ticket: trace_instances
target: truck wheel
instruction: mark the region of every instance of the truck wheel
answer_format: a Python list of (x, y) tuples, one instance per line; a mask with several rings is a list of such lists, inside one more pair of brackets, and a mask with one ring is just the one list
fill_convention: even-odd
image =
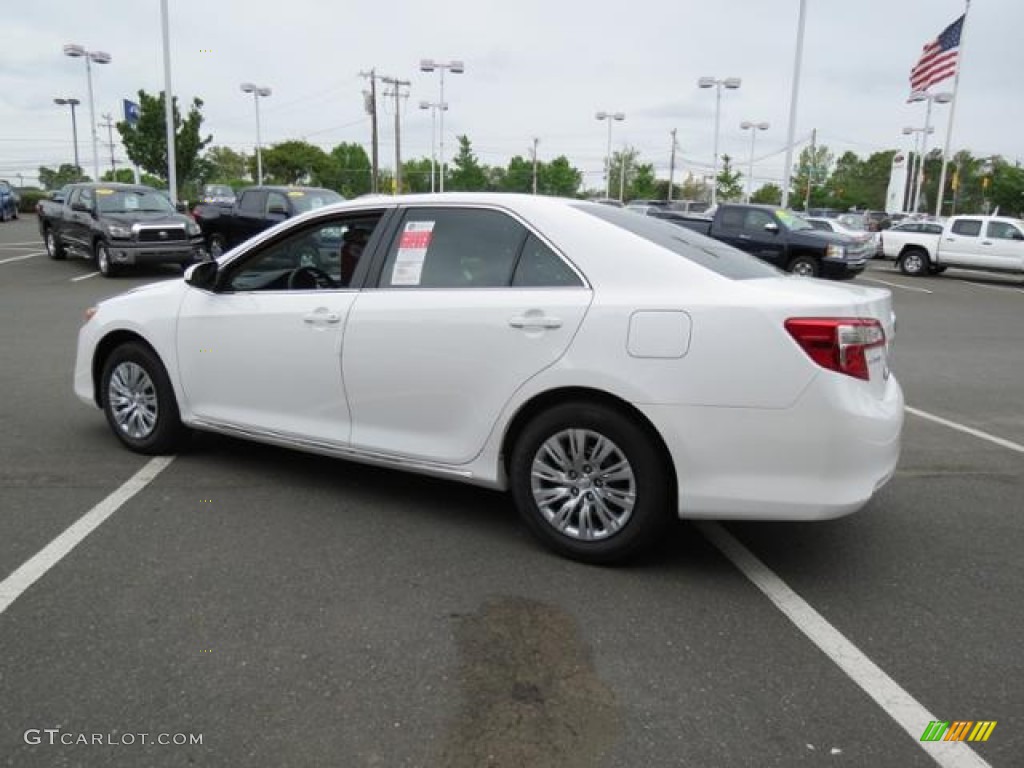
[(788, 271), (799, 276), (810, 277), (817, 277), (820, 271), (818, 263), (814, 258), (807, 256), (797, 256), (788, 264)]
[(901, 272), (909, 276), (920, 276), (926, 274), (930, 268), (930, 260), (926, 250), (919, 248), (911, 248), (904, 251), (900, 256), (898, 265)]
[(117, 269), (112, 262), (110, 257), (108, 244), (101, 240), (96, 242), (94, 249), (97, 267), (100, 273), (105, 277), (114, 277), (117, 273)]
[(66, 252), (64, 247), (61, 243), (53, 228), (48, 226), (44, 232), (44, 240), (47, 253), (50, 258), (56, 260), (64, 260), (66, 257)]
[(209, 248), (210, 256), (214, 259), (219, 258), (227, 249), (226, 243), (224, 237), (219, 234), (213, 234), (209, 240)]
[(611, 563), (635, 557), (655, 542), (673, 518), (671, 484), (667, 461), (654, 439), (636, 421), (600, 404), (582, 401), (563, 403), (538, 414), (525, 428), (512, 448), (509, 466), (510, 483), (516, 506), (529, 529), (548, 547), (565, 556), (588, 563)]

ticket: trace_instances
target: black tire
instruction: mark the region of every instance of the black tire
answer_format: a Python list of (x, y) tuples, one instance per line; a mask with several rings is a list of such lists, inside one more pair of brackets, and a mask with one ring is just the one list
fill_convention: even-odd
[[(666, 457), (654, 438), (634, 420), (609, 407), (597, 403), (573, 402), (558, 405), (535, 416), (522, 431), (512, 448), (509, 467), (512, 493), (518, 510), (531, 532), (547, 547), (567, 557), (588, 563), (608, 564), (634, 558), (650, 547), (673, 519), (672, 486)], [(559, 478), (534, 476), (534, 465), (560, 461), (545, 446), (563, 448)], [(593, 466), (587, 461), (602, 439), (611, 451)], [(566, 513), (559, 522), (552, 507), (557, 499)], [(608, 472), (609, 466), (625, 461), (625, 472)], [(550, 497), (550, 504), (538, 503), (538, 495)], [(578, 437), (574, 456), (570, 436)], [(600, 508), (606, 511), (606, 517), (591, 512)], [(631, 509), (623, 500), (633, 499)]]
[(788, 265), (788, 271), (801, 276), (810, 277), (818, 277), (820, 274), (820, 267), (819, 263), (815, 258), (806, 255), (793, 258)]
[(116, 276), (118, 272), (118, 268), (113, 263), (110, 258), (108, 242), (98, 239), (94, 245), (94, 255), (97, 268), (104, 277), (111, 278)]
[(57, 234), (52, 227), (47, 226), (44, 231), (44, 242), (47, 253), (50, 258), (56, 260), (62, 260), (66, 259), (66, 251)]
[(100, 403), (111, 429), (121, 442), (132, 451), (149, 455), (171, 453), (181, 446), (189, 432), (182, 424), (173, 390), (164, 366), (150, 348), (138, 342), (128, 342), (114, 349), (104, 362), (100, 382)]
[(209, 252), (212, 259), (216, 259), (227, 250), (227, 244), (222, 234), (214, 234), (210, 236), (208, 243)]
[(907, 248), (900, 254), (898, 262), (898, 267), (903, 274), (916, 277), (928, 274), (930, 270), (930, 259), (927, 251), (921, 248)]

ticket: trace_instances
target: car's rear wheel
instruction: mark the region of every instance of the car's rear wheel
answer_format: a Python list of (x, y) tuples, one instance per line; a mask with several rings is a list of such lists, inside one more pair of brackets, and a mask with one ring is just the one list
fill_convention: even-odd
[(108, 243), (101, 240), (96, 242), (94, 249), (96, 264), (99, 271), (104, 277), (114, 277), (117, 273), (117, 269), (111, 260)]
[(50, 258), (56, 260), (62, 260), (66, 258), (66, 251), (59, 238), (52, 227), (47, 226), (45, 230), (44, 235), (44, 242), (47, 253)]
[(641, 425), (616, 410), (597, 403), (575, 402), (558, 405), (539, 414), (525, 427), (513, 446), (510, 463), (511, 485), (517, 508), (530, 530), (548, 547), (573, 559), (593, 563), (610, 563), (632, 558), (648, 548), (671, 520), (671, 484), (666, 460), (658, 443)]
[(930, 268), (930, 259), (926, 250), (919, 248), (906, 249), (901, 255), (898, 264), (900, 271), (909, 276), (920, 276), (929, 272)]
[(134, 451), (145, 454), (158, 454), (172, 452), (179, 446), (188, 432), (181, 422), (175, 396), (164, 366), (153, 351), (142, 343), (130, 342), (117, 347), (106, 360), (103, 366), (100, 384), (100, 401), (110, 427), (123, 444)]
[(818, 263), (814, 258), (807, 256), (796, 256), (789, 264), (789, 271), (794, 274), (806, 277), (817, 277), (820, 271)]

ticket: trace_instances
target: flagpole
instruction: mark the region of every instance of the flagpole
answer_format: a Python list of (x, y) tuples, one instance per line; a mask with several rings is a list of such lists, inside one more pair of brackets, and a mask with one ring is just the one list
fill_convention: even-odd
[(940, 218), (943, 202), (948, 162), (956, 109), (958, 102), (958, 90), (964, 59), (965, 36), (968, 20), (970, 0), (965, 0), (964, 22), (960, 32), (960, 43), (953, 89), (953, 98), (950, 108), (938, 188), (937, 188), (935, 216)]

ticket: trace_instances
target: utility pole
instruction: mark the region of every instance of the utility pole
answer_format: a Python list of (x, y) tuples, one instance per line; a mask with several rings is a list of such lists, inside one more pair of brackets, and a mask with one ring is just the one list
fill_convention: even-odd
[(393, 93), (388, 95), (393, 95), (395, 100), (395, 161), (396, 165), (395, 174), (395, 194), (401, 194), (402, 188), (402, 183), (400, 125), (400, 98), (404, 95), (401, 91), (402, 86), (409, 87), (411, 82), (389, 77), (382, 77), (381, 80), (393, 87)]
[(804, 212), (809, 212), (812, 181), (816, 173), (816, 128), (812, 130), (810, 161), (805, 193), (804, 208)]
[(675, 163), (677, 144), (676, 137), (677, 131), (674, 127), (670, 133), (672, 138), (670, 156), (670, 167), (669, 182), (667, 196), (667, 201), (672, 201), (673, 197), (674, 177)]
[(620, 156), (620, 190), (619, 201), (624, 203), (625, 182), (627, 162), (626, 152), (624, 147)]
[(533, 162), (532, 181), (532, 195), (538, 195), (538, 164), (537, 149), (539, 140), (536, 136), (533, 140), (532, 157)]
[(107, 145), (110, 151), (111, 170), (112, 176), (112, 181), (116, 181), (116, 170), (114, 150), (115, 146), (112, 135), (112, 131), (114, 123), (111, 115), (109, 113), (101, 115), (106, 122), (98, 124), (101, 127), (106, 127), (108, 134), (108, 141)]
[(365, 110), (371, 117), (371, 160), (372, 164), (371, 177), (371, 192), (376, 195), (379, 190), (378, 125), (377, 121), (376, 96), (376, 84), (377, 76), (375, 67), (368, 71), (361, 71), (359, 75), (370, 80), (370, 90), (367, 94), (364, 90), (365, 104)]

